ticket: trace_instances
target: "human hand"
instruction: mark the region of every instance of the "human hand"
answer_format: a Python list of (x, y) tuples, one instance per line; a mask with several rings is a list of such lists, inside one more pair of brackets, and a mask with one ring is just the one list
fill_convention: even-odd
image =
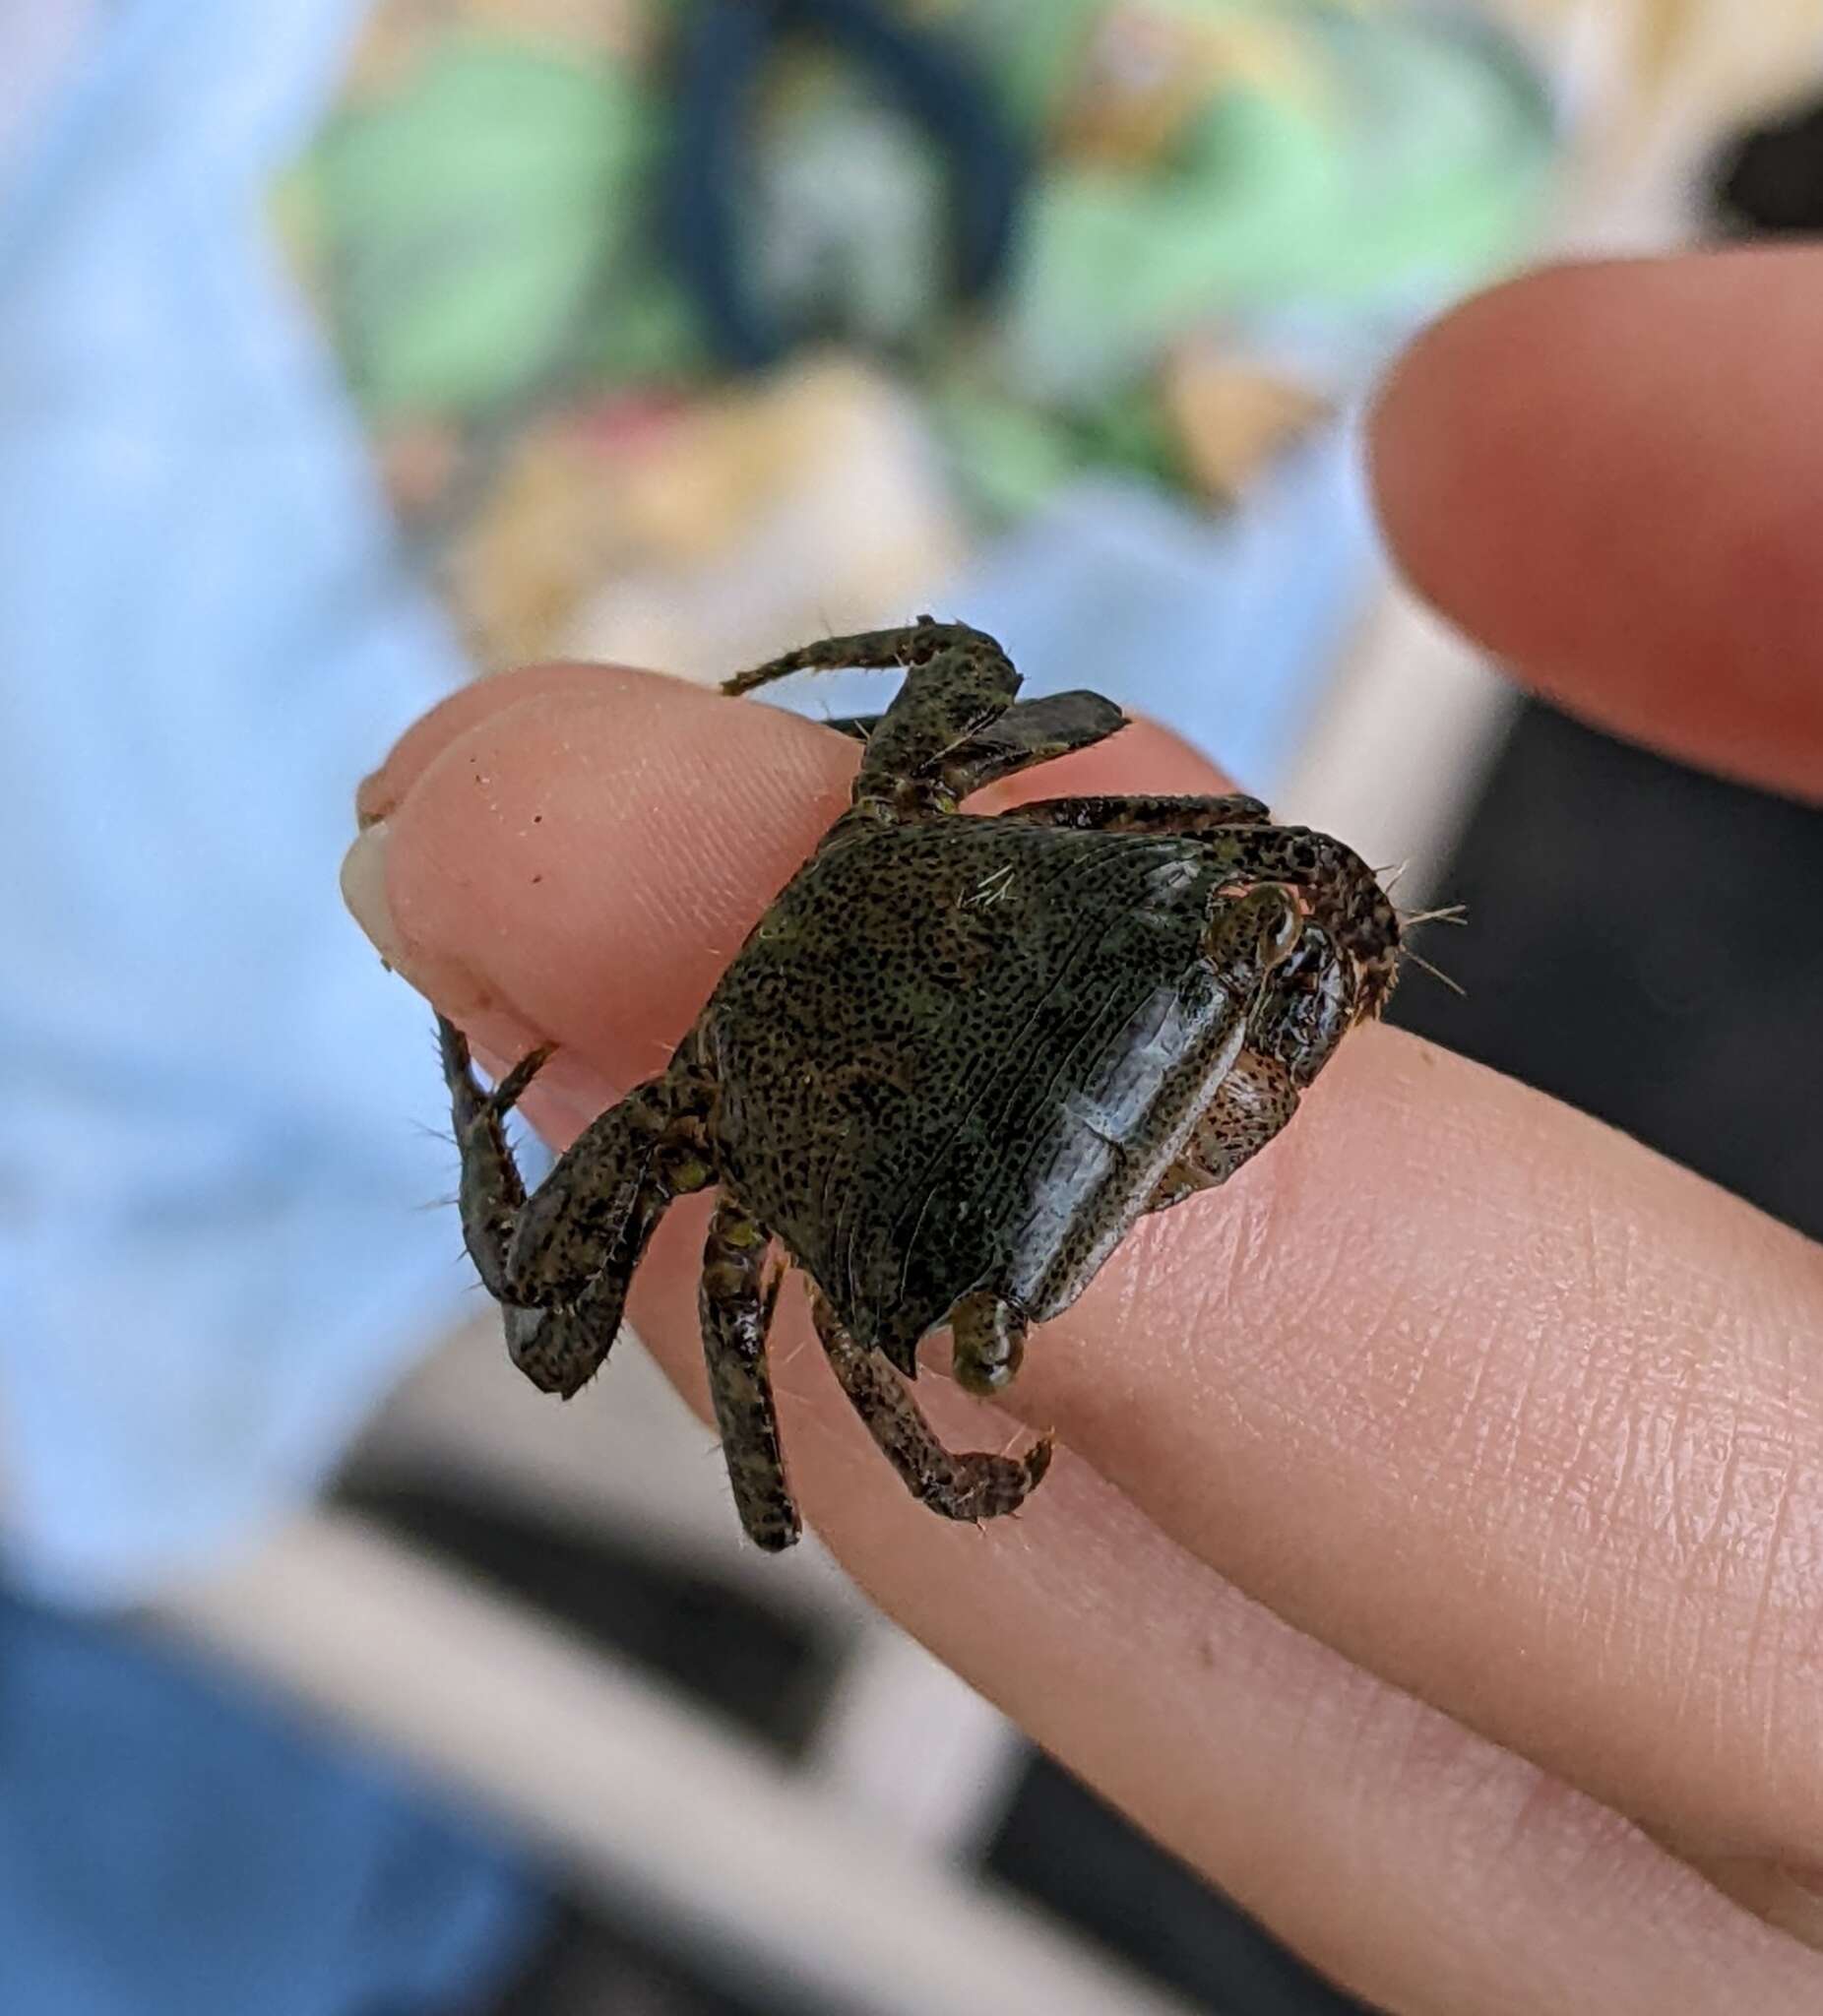
[[(1143, 1223), (1077, 1305), (1035, 1336), (1020, 1381), (992, 1408), (927, 1376), (919, 1396), (953, 1447), (1010, 1443), (1020, 1422), (1059, 1430), (1059, 1459), (1017, 1521), (956, 1529), (908, 1499), (842, 1400), (788, 1290), (772, 1348), (787, 1461), (811, 1522), (875, 1599), (1075, 1770), (1335, 1978), (1396, 2011), (1813, 2012), (1823, 1997), (1823, 1252), (1718, 1190), (1550, 1101), (1395, 1031), (1351, 1036), (1286, 1135), (1219, 1192)], [(1394, 377), (1373, 428), (1377, 484), (1395, 545), (1418, 586), (1544, 691), (1628, 732), (1782, 788), (1823, 795), (1823, 578), (1813, 558), (1823, 437), (1823, 255), (1740, 254), (1542, 276), (1475, 302), (1424, 340)], [(413, 727), (361, 794), (379, 828), (349, 875), (359, 914), (391, 961), (501, 1061), (550, 1038), (563, 1046), (527, 1106), (558, 1143), (662, 1059), (760, 913), (846, 801), (855, 746), (789, 716), (631, 671), (545, 665), (471, 686)], [(633, 1290), (632, 1320), (700, 1411), (706, 1404), (695, 1318), (704, 1212), (683, 1204), (661, 1228)], [(1223, 788), (1197, 756), (1141, 724), (999, 796)]]

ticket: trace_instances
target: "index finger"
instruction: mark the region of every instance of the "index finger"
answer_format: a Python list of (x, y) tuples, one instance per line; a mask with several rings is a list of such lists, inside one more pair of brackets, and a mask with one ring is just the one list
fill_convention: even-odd
[(1388, 380), (1370, 431), (1378, 505), (1396, 555), (1420, 592), (1543, 694), (1614, 729), (1719, 771), (1809, 797), (1823, 797), (1823, 570), (1816, 561), (1823, 489), (1823, 250), (1736, 251), (1558, 269), (1524, 278), (1458, 308), (1416, 343)]

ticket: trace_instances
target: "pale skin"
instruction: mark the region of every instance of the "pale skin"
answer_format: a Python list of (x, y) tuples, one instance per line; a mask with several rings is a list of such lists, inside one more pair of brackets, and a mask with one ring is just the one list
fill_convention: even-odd
[[(1055, 1427), (1057, 1463), (1020, 1517), (980, 1531), (935, 1521), (886, 1474), (812, 1342), (799, 1289), (786, 1288), (773, 1353), (784, 1441), (807, 1517), (874, 1598), (1076, 1771), (1331, 1975), (1388, 2009), (1438, 2015), (1815, 2011), (1823, 1988), (1823, 1250), (1568, 1108), (1395, 1031), (1353, 1033), (1286, 1134), (1222, 1189), (1145, 1222), (1074, 1309), (1033, 1336), (1019, 1383), (990, 1407), (925, 1374), (919, 1398), (954, 1447)], [(1375, 483), (1393, 546), (1414, 584), (1539, 689), (1610, 727), (1773, 788), (1823, 799), (1823, 254), (1798, 250), (1584, 270), (1519, 282), (1447, 319), (1395, 371), (1372, 426)], [(411, 729), (360, 794), (376, 830), (349, 867), (349, 895), (390, 961), (501, 1062), (547, 1039), (562, 1045), (527, 1109), (556, 1143), (660, 1065), (748, 929), (847, 799), (856, 745), (778, 713), (623, 669), (558, 664), (467, 688)], [(632, 1292), (631, 1321), (700, 1410), (706, 1407), (696, 1309), (707, 1207), (684, 1201), (661, 1228)], [(1198, 756), (1145, 725), (1045, 770), (1023, 795), (1225, 788)]]

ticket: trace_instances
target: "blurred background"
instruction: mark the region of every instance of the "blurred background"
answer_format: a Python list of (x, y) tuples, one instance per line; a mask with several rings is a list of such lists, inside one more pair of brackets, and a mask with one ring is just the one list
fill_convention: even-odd
[[(1460, 295), (1540, 257), (1823, 226), (1823, 4), (1810, 0), (37, 0), (0, 13), (0, 803), (5, 809), (0, 1334), (0, 2007), (12, 2016), (723, 2016), (740, 2012), (1337, 2012), (1353, 2006), (1096, 1801), (856, 1597), (812, 1541), (782, 1563), (743, 1552), (707, 1439), (630, 1341), (577, 1405), (556, 1410), (512, 1374), (461, 1256), (425, 1011), (358, 940), (335, 894), (353, 785), (410, 719), (459, 682), (535, 655), (618, 658), (708, 681), (814, 635), (952, 610), (1000, 633), (1037, 692), (1088, 684), (1173, 725), (1253, 788), (1471, 914), (1440, 955), (1468, 997), (1410, 981), (1396, 1018), (1609, 1118), (1819, 1233), (1823, 1150), (1788, 1125), (1822, 1090), (1823, 954), (1783, 927), (1792, 875), (1823, 876), (1823, 819), (1639, 754), (1527, 704), (1393, 586), (1365, 509), (1355, 419), (1373, 376), (1409, 332)], [(792, 705), (859, 712), (873, 692), (839, 678)]]

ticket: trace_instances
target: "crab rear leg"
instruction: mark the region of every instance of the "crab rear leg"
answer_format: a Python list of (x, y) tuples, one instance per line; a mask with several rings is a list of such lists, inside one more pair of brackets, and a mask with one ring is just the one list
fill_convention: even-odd
[(724, 694), (739, 695), (802, 670), (896, 669), (914, 670), (957, 646), (974, 646), (1005, 662), (1005, 654), (992, 636), (962, 623), (943, 623), (925, 614), (912, 624), (816, 640), (725, 679), (722, 689)]
[(735, 676), (724, 684), (723, 692), (739, 695), (786, 674), (807, 669), (903, 668), (909, 676), (869, 737), (854, 788), (854, 804), (895, 812), (932, 811), (955, 797), (944, 778), (945, 768), (1012, 707), (1021, 678), (997, 640), (970, 626), (923, 617), (915, 625), (819, 641)]
[(974, 1522), (1014, 1512), (1046, 1474), (1052, 1453), (1051, 1437), (1043, 1436), (1021, 1459), (982, 1453), (954, 1454), (943, 1446), (899, 1377), (883, 1359), (857, 1345), (820, 1294), (812, 1294), (817, 1332), (845, 1392), (878, 1445), (913, 1496), (940, 1515), (958, 1521)]
[(1111, 702), (1092, 692), (1076, 690), (1017, 703), (986, 728), (977, 732), (944, 764), (944, 786), (958, 801), (985, 786), (1037, 765), (1098, 744), (1127, 724), (1127, 717)]
[(701, 1325), (711, 1392), (732, 1492), (741, 1521), (750, 1539), (765, 1551), (779, 1552), (796, 1543), (802, 1528), (787, 1484), (765, 1351), (778, 1289), (777, 1277), (768, 1287), (765, 1270), (771, 1241), (764, 1229), (724, 1196), (720, 1202), (708, 1234), (700, 1292)]
[(440, 1014), (436, 1018), (441, 1065), (452, 1102), (452, 1116), (461, 1162), (459, 1204), (466, 1244), (485, 1289), (499, 1301), (507, 1298), (506, 1252), (527, 1194), (505, 1133), (505, 1120), (553, 1050), (548, 1044), (533, 1051), (489, 1092), (484, 1092), (474, 1077), (468, 1040), (461, 1031)]
[[(1098, 744), (1127, 724), (1127, 717), (1111, 702), (1093, 692), (1074, 690), (1016, 703), (987, 727), (977, 732), (944, 761), (941, 774), (944, 790), (958, 802), (986, 786), (1031, 767)], [(877, 716), (833, 719), (824, 724), (864, 743), (870, 742), (885, 717)]]
[(538, 1387), (570, 1398), (599, 1368), (616, 1339), (632, 1275), (662, 1214), (676, 1195), (706, 1186), (714, 1172), (694, 1142), (697, 1118), (661, 1080), (641, 1087), (581, 1133), (536, 1191), (528, 1196), (506, 1138), (504, 1120), (549, 1054), (549, 1047), (534, 1052), (486, 1094), (475, 1081), (467, 1040), (451, 1023), (438, 1017), (439, 1040), (462, 1164), (460, 1202), (465, 1241), (484, 1286), (501, 1305), (510, 1356)]

